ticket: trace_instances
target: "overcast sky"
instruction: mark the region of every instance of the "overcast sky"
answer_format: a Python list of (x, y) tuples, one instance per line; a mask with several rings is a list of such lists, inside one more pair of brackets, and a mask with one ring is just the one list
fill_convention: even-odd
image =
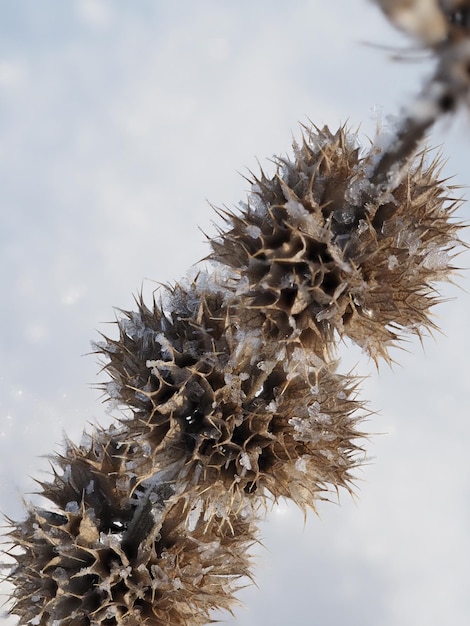
[[(67, 0), (0, 0), (0, 273), (1, 277), (0, 374), (0, 511), (14, 518), (23, 515), (22, 496), (34, 490), (33, 478), (44, 478), (48, 460), (40, 457), (60, 449), (64, 431), (77, 442), (86, 424), (112, 420), (93, 385), (103, 379), (89, 343), (101, 332), (113, 334), (114, 307), (133, 308), (133, 296), (142, 286), (148, 295), (160, 283), (176, 281), (209, 250), (200, 229), (213, 234), (211, 204), (232, 207), (246, 198), (248, 170), (272, 169), (271, 156), (289, 152), (293, 135), (299, 137), (299, 123), (328, 124), (333, 130), (346, 121), (359, 132), (366, 147), (380, 117), (383, 123), (416, 93), (431, 67), (429, 62), (393, 62), (384, 46), (408, 45), (366, 0)], [(382, 366), (378, 374), (359, 350), (348, 349), (342, 368), (358, 364), (358, 373), (371, 375), (360, 394), (377, 412), (365, 426), (372, 434), (367, 446), (370, 463), (358, 472), (356, 499), (343, 494), (340, 505), (324, 504), (306, 520), (293, 506), (281, 504), (262, 527), (263, 548), (258, 548), (257, 584), (240, 595), (245, 604), (226, 624), (245, 626), (321, 625), (376, 626), (467, 626), (470, 621), (470, 425), (468, 404), (470, 371), (469, 274), (465, 271), (455, 287), (444, 287), (447, 302), (436, 309), (436, 318), (444, 333), (393, 355), (401, 366)], [(440, 124), (428, 142), (442, 147), (447, 163), (443, 173), (460, 185), (470, 184), (470, 118), (467, 112)], [(460, 256), (461, 267), (470, 267), (470, 253)], [(458, 214), (468, 221), (470, 209), (465, 204)]]

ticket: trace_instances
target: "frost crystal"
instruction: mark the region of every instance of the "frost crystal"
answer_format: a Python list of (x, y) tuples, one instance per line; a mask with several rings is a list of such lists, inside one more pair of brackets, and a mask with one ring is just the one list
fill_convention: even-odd
[(391, 270), (395, 269), (399, 264), (398, 258), (394, 255), (390, 255), (388, 259), (388, 269)]
[(246, 452), (242, 452), (240, 456), (240, 463), (242, 466), (246, 471), (251, 471), (252, 467), (251, 461), (249, 456)]
[(450, 262), (450, 257), (445, 251), (437, 250), (428, 253), (425, 257), (423, 261), (423, 266), (431, 270), (440, 270), (445, 268), (449, 266)]
[(202, 512), (203, 507), (203, 503), (202, 499), (198, 499), (189, 512), (187, 525), (190, 532), (194, 531), (196, 527)]
[(248, 225), (246, 229), (247, 233), (251, 238), (256, 239), (261, 236), (261, 229), (258, 227), (254, 225)]
[(307, 464), (306, 459), (305, 457), (301, 457), (296, 460), (295, 465), (296, 470), (297, 470), (302, 473), (306, 473), (307, 471)]

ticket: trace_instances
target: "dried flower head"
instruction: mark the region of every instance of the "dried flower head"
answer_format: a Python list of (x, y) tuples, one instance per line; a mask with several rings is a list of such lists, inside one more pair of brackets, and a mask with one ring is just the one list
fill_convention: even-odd
[(369, 173), (377, 157), (377, 149), (362, 156), (355, 136), (341, 128), (334, 135), (326, 128), (306, 131), (302, 145), (294, 145), (294, 159), (278, 159), (278, 172), (271, 179), (264, 175), (253, 181), (253, 192), (242, 214), (226, 213), (225, 218), (231, 227), (212, 241), (212, 258), (239, 273), (238, 293), (247, 308), (261, 311), (264, 334), (281, 338), (295, 336), (301, 344), (319, 354), (337, 343), (335, 335), (348, 336), (365, 349), (373, 358), (388, 357), (388, 349), (400, 336), (409, 332), (419, 334), (434, 327), (429, 311), (437, 301), (435, 282), (446, 279), (452, 270), (452, 253), (459, 244), (456, 234), (459, 226), (450, 219), (458, 203), (449, 197), (449, 190), (439, 178), (439, 163), (436, 159), (428, 166), (422, 153), (394, 182), (391, 177), (385, 193), (382, 186), (370, 184)]
[(327, 491), (349, 486), (351, 470), (358, 462), (360, 448), (355, 441), (362, 435), (356, 428), (361, 406), (355, 398), (355, 379), (334, 373), (334, 369), (289, 336), (286, 341), (280, 341), (265, 333), (259, 311), (246, 311), (245, 304), (230, 287), (229, 279), (222, 288), (213, 274), (211, 287), (200, 277), (187, 287), (175, 286), (165, 314), (157, 304), (151, 311), (140, 300), (138, 310), (119, 319), (120, 338), (101, 343), (100, 350), (110, 359), (106, 366), (113, 379), (113, 396), (134, 410), (133, 417), (124, 421), (131, 440), (145, 441), (151, 448), (155, 468), (180, 464), (178, 480), (184, 481), (192, 494), (204, 493), (205, 512), (245, 506), (242, 494), (269, 492), (275, 499), (281, 496), (292, 498), (302, 507), (311, 505)]
[(14, 548), (10, 552), (16, 562), (8, 578), (15, 586), (11, 612), (19, 616), (21, 625), (53, 626), (81, 626), (200, 625), (209, 622), (212, 608), (229, 609), (234, 602), (233, 594), (243, 577), (249, 576), (248, 548), (255, 541), (252, 517), (231, 512), (223, 519), (214, 517), (209, 520), (193, 516), (188, 519), (186, 499), (178, 498), (177, 489), (170, 481), (153, 482), (146, 495), (132, 489), (139, 457), (146, 454), (124, 443), (120, 446), (115, 433), (96, 433), (87, 446), (71, 446), (59, 460), (52, 483), (43, 483), (42, 495), (56, 506), (50, 510), (30, 506), (26, 520), (16, 523), (9, 536)]

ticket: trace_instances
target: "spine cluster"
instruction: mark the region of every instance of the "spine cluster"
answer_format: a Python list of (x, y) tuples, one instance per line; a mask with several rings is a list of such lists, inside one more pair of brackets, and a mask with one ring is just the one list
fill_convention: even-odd
[(380, 155), (374, 147), (364, 154), (355, 136), (340, 128), (335, 134), (326, 129), (306, 129), (291, 158), (278, 159), (275, 176), (253, 178), (251, 195), (238, 213), (220, 212), (223, 220), (218, 236), (211, 240), (211, 270), (167, 289), (161, 300), (148, 306), (139, 297), (135, 311), (121, 313), (117, 339), (105, 338), (97, 346), (110, 379), (103, 389), (126, 410), (117, 426), (97, 430), (78, 446), (68, 442), (64, 453), (54, 459), (52, 479), (41, 485), (41, 494), (51, 505), (45, 509), (30, 505), (25, 521), (11, 522), (11, 554), (16, 562), (8, 578), (14, 586), (11, 611), (23, 626), (206, 625), (214, 608), (231, 609), (237, 588), (251, 575), (249, 549), (256, 540), (256, 525), (268, 499), (289, 498), (305, 509), (343, 489), (351, 490), (355, 467), (362, 461), (364, 436), (358, 424), (368, 413), (356, 395), (357, 378), (338, 373), (334, 347), (345, 337), (360, 345), (374, 360), (390, 358), (389, 349), (405, 335), (433, 330), (430, 310), (439, 299), (435, 286), (452, 272), (459, 227), (452, 219), (457, 203), (439, 176), (439, 162), (427, 163), (423, 152), (383, 186), (370, 181)]

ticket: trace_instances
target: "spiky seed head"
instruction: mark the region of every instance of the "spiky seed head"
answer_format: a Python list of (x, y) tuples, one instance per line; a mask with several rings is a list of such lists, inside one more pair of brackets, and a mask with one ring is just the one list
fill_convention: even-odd
[(243, 515), (229, 512), (224, 519), (188, 516), (186, 498), (171, 497), (176, 492), (170, 488), (167, 501), (153, 497), (146, 533), (129, 533), (139, 502), (138, 497), (122, 499), (123, 483), (129, 481), (126, 473), (133, 475), (137, 455), (131, 455), (124, 441), (122, 456), (95, 435), (92, 446), (72, 447), (58, 461), (64, 472), (57, 470), (51, 483), (43, 483), (42, 495), (56, 505), (51, 510), (30, 506), (26, 520), (18, 523), (11, 522), (10, 540), (13, 545), (9, 552), (16, 562), (8, 578), (15, 586), (11, 613), (19, 616), (21, 626), (34, 624), (38, 626), (122, 626), (202, 625), (210, 622), (210, 611), (215, 608), (230, 610), (235, 601), (234, 594), (244, 578), (250, 575), (248, 549), (255, 540), (253, 520), (245, 511)]
[(137, 311), (120, 320), (120, 339), (101, 346), (101, 351), (109, 357), (108, 369), (113, 377), (115, 389), (122, 389), (122, 402), (136, 406), (133, 417), (124, 421), (131, 440), (144, 442), (151, 446), (154, 468), (180, 464), (179, 480), (184, 481), (188, 492), (204, 495), (204, 511), (223, 511), (245, 506), (241, 494), (268, 493), (275, 499), (282, 496), (293, 498), (302, 508), (311, 505), (327, 491), (349, 486), (352, 468), (357, 464), (361, 451), (356, 441), (362, 435), (356, 428), (362, 406), (355, 398), (353, 378), (336, 374), (334, 368), (290, 338), (286, 342), (273, 341), (261, 333), (262, 320), (258, 311), (246, 310), (235, 293), (212, 277), (212, 287), (208, 290), (206, 282), (196, 280), (186, 287), (175, 286), (165, 315), (158, 305), (151, 312), (141, 301)]
[(253, 181), (253, 193), (241, 214), (224, 214), (228, 226), (212, 241), (213, 259), (238, 273), (240, 285), (237, 293), (248, 308), (261, 311), (263, 334), (283, 338), (293, 334), (308, 348), (320, 354), (336, 343), (335, 334), (350, 337), (375, 359), (381, 357), (389, 358), (388, 350), (404, 332), (421, 333), (434, 327), (429, 311), (439, 299), (436, 293), (436, 282), (447, 279), (453, 269), (452, 256), (459, 243), (456, 232), (460, 226), (451, 219), (457, 203), (449, 197), (449, 189), (440, 181), (438, 159), (427, 165), (423, 153), (409, 167), (405, 176), (397, 177), (387, 193), (368, 182), (368, 171), (378, 151), (362, 154), (356, 138), (341, 127), (334, 135), (325, 128), (305, 131), (302, 145), (294, 145), (294, 158), (278, 160), (278, 172), (271, 179), (263, 174)]

